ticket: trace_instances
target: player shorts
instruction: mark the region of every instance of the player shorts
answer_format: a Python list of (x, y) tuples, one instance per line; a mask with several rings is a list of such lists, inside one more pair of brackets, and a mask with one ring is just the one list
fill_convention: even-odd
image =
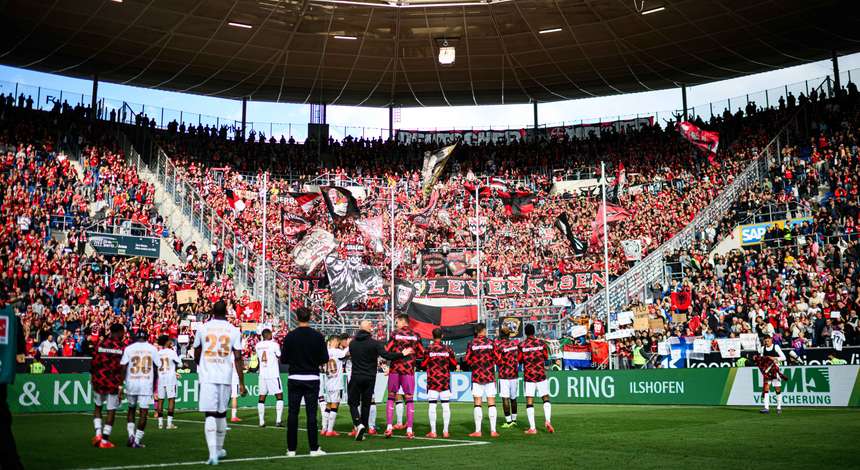
[(177, 384), (165, 384), (159, 383), (157, 389), (157, 394), (159, 399), (175, 399), (177, 396)]
[(119, 395), (117, 394), (104, 394), (93, 392), (93, 403), (97, 406), (105, 406), (106, 410), (110, 411), (117, 410), (120, 404)]
[(770, 381), (771, 387), (781, 387), (782, 385), (782, 380), (778, 377), (776, 378), (775, 378)]
[(549, 395), (548, 380), (544, 380), (539, 382), (525, 382), (525, 390), (524, 397), (541, 397)]
[(519, 396), (518, 393), (518, 379), (504, 379), (500, 378), (498, 386), (499, 386), (499, 396), (502, 398), (511, 398), (515, 399)]
[(272, 378), (264, 378), (260, 377), (258, 386), (259, 390), (258, 396), (274, 395), (283, 393), (282, 383), (280, 377)]
[(129, 394), (127, 397), (129, 407), (137, 407), (143, 409), (148, 409), (154, 404), (154, 400), (153, 395), (137, 395)]
[(342, 389), (327, 389), (325, 393), (325, 399), (326, 403), (342, 403)]
[(388, 390), (389, 396), (393, 398), (401, 389), (404, 395), (414, 395), (415, 389), (415, 374), (403, 374), (389, 373), (388, 380)]
[[(203, 412), (222, 413), (226, 412), (231, 393), (231, 385), (224, 384), (199, 383), (199, 411)], [(238, 384), (234, 386), (238, 389)]]
[(429, 401), (450, 401), (451, 397), (451, 391), (449, 390), (440, 391), (432, 390), (427, 390), (427, 397)]
[(482, 384), (472, 383), (472, 394), (474, 398), (488, 398), (495, 397), (497, 393), (496, 390), (496, 382), (491, 382), (486, 384)]

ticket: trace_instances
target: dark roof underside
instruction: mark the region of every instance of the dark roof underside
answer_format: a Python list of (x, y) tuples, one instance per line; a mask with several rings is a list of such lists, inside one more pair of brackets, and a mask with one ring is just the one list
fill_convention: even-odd
[[(860, 51), (860, 2), (829, 0), (646, 0), (646, 8), (665, 5), (666, 11), (643, 16), (636, 9), (634, 0), (515, 0), (487, 5), (399, 8), (278, 0), (84, 0), (7, 0), (1, 4), (4, 29), (0, 60), (7, 65), (89, 79), (96, 71), (101, 81), (235, 99), (246, 97), (259, 101), (378, 106), (480, 105), (552, 101), (653, 90), (705, 83), (829, 58), (834, 48), (843, 54)], [(437, 61), (438, 39), (449, 38), (456, 47), (456, 63), (442, 67)], [(229, 20), (254, 26), (250, 29), (228, 26)], [(563, 28), (558, 33), (538, 34), (547, 28)], [(334, 35), (356, 36), (356, 40), (334, 39)]]

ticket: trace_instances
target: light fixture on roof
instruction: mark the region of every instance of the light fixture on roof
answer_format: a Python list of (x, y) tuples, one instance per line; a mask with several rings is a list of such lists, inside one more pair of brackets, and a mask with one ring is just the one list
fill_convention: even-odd
[(336, 39), (345, 40), (357, 40), (357, 37), (355, 36), (343, 35), (334, 35), (335, 40)]
[(552, 28), (541, 30), (540, 29), (539, 34), (547, 34), (551, 33), (558, 32), (562, 31), (562, 28), (558, 27), (556, 28)]
[(660, 7), (650, 8), (652, 9), (643, 10), (640, 15), (647, 15), (658, 12), (663, 11), (666, 9), (664, 6), (658, 6)]
[(456, 54), (456, 48), (452, 45), (450, 45), (447, 39), (443, 39), (439, 45), (438, 62), (442, 65), (450, 65), (455, 62)]
[(228, 25), (231, 26), (239, 28), (248, 29), (252, 29), (252, 26), (249, 24), (230, 21), (232, 22), (228, 22)]
[(119, 3), (123, 3), (123, 0), (111, 0), (112, 2)]

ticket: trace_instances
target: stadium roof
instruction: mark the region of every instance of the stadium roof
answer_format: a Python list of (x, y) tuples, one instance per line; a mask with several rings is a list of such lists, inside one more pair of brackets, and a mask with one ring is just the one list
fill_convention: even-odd
[[(8, 0), (0, 2), (5, 28), (0, 63), (88, 79), (96, 71), (102, 81), (228, 98), (248, 96), (251, 100), (382, 106), (475, 105), (553, 101), (694, 85), (829, 58), (833, 48), (845, 53), (860, 51), (860, 21), (855, 1), (821, 0), (643, 0), (580, 0), (369, 0)], [(445, 38), (457, 50), (454, 64), (439, 64), (439, 48)], [(661, 6), (666, 9), (642, 15)]]

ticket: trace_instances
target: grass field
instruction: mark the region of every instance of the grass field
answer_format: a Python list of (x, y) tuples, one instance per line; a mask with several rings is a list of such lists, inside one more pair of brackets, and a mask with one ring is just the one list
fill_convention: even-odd
[[(493, 466), (501, 468), (628, 468), (692, 467), (696, 470), (750, 468), (763, 466), (805, 468), (860, 468), (854, 449), (860, 438), (860, 409), (788, 409), (781, 415), (762, 415), (750, 408), (671, 406), (554, 405), (553, 410), (554, 435), (542, 431), (542, 408), (535, 407), (540, 435), (524, 436), (525, 422), (524, 404), (520, 404), (520, 429), (502, 430), (500, 438), (471, 439), (465, 436), (473, 430), (472, 405), (458, 403), (452, 407), (451, 439), (406, 439), (401, 436), (389, 439), (374, 435), (359, 444), (348, 437), (321, 438), (321, 446), (329, 455), (308, 459), (306, 434), (299, 433), (299, 458), (285, 458), (285, 429), (273, 427), (274, 409), (266, 410), (270, 427), (258, 428), (256, 410), (240, 410), (243, 423), (233, 423), (224, 443), (229, 455), (221, 464), (228, 468), (374, 468), (435, 467), (463, 469)], [(159, 430), (151, 417), (144, 440), (147, 449), (130, 449), (120, 445), (110, 450), (91, 448), (92, 418), (86, 414), (14, 415), (13, 428), (26, 469), (87, 468), (101, 469), (200, 468), (207, 455), (202, 428), (202, 415), (193, 411), (176, 414), (177, 430)], [(426, 403), (416, 406), (416, 436), (422, 436), (429, 431)], [(126, 436), (124, 413), (115, 422), (114, 443), (124, 443)], [(338, 430), (350, 430), (348, 415), (342, 406), (337, 425)], [(380, 420), (384, 420), (384, 408), (380, 407)]]

